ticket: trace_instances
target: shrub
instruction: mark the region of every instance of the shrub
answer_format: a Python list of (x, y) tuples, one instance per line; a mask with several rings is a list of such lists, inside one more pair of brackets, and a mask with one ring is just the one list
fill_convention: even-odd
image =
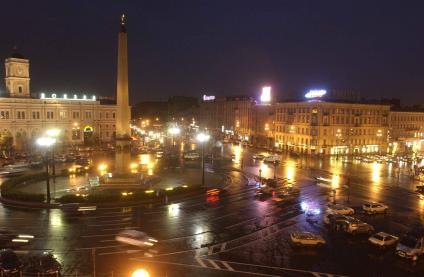
[(56, 201), (63, 204), (68, 203), (82, 203), (86, 201), (86, 200), (83, 196), (79, 195), (69, 194), (67, 194), (60, 197), (61, 198), (56, 199)]
[(16, 191), (9, 191), (3, 192), (2, 190), (2, 197), (6, 198), (7, 199), (20, 201), (37, 202), (44, 202), (45, 200), (45, 196), (44, 194), (40, 194), (28, 193)]

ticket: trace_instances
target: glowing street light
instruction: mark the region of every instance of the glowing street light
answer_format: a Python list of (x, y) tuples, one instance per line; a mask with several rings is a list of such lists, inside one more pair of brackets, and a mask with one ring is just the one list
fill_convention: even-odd
[(176, 126), (172, 126), (174, 127), (170, 127), (168, 130), (168, 133), (171, 134), (172, 140), (172, 146), (174, 146), (174, 137), (175, 135), (179, 135), (181, 131), (182, 130), (178, 127)]
[[(56, 128), (52, 128), (54, 129), (48, 129), (46, 132), (46, 134), (48, 137), (55, 138), (55, 139), (58, 138), (61, 132), (61, 130)], [(52, 166), (53, 182), (55, 182), (55, 149), (53, 145), (52, 150)]]
[(148, 271), (144, 269), (138, 269), (132, 273), (131, 277), (150, 277), (150, 275)]
[(56, 139), (51, 137), (39, 137), (36, 142), (38, 146), (47, 148), (46, 149), (45, 159), (46, 175), (46, 197), (47, 203), (50, 203), (51, 198), (50, 197), (50, 189), (49, 170), (49, 153), (48, 149), (56, 143)]
[(202, 187), (204, 186), (205, 180), (205, 169), (204, 152), (204, 144), (210, 139), (210, 135), (205, 133), (199, 133), (196, 138), (201, 144), (202, 146), (202, 155), (201, 159), (202, 163)]
[(50, 137), (54, 137), (54, 138), (58, 137), (61, 131), (60, 129), (54, 128), (55, 129), (50, 129), (46, 131), (46, 135)]

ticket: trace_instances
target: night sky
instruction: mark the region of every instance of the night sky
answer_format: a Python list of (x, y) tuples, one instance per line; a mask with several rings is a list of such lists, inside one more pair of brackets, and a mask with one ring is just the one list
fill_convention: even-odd
[[(424, 102), (424, 1), (387, 1), (345, 0), (323, 1), (282, 0), (272, 1), (231, 0), (117, 1), (78, 0), (68, 1), (24, 1), (6, 0), (1, 3), (0, 24), (1, 28), (0, 57), (5, 58), (13, 52), (13, 46), (31, 60), (31, 92), (47, 91), (72, 93), (78, 92), (113, 95), (115, 91), (116, 74), (117, 38), (120, 13), (125, 12), (128, 16), (130, 97), (132, 104), (144, 100), (164, 100), (173, 95), (200, 96), (204, 93), (218, 95), (255, 95), (262, 85), (270, 84), (280, 99), (301, 95), (310, 88), (335, 88), (358, 89), (368, 98), (399, 97), (407, 104)], [(3, 79), (5, 69), (2, 65), (0, 72)]]

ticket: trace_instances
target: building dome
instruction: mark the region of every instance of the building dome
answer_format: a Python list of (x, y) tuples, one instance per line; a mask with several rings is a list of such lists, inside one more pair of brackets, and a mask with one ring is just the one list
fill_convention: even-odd
[(16, 52), (12, 54), (11, 57), (12, 58), (25, 59), (27, 58), (23, 55), (19, 53)]

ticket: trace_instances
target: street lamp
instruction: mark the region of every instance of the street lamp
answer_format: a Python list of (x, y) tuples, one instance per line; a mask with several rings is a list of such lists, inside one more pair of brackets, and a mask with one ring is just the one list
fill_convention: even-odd
[(46, 192), (47, 196), (46, 197), (47, 203), (50, 203), (50, 192), (49, 173), (49, 148), (55, 144), (56, 143), (56, 139), (51, 137), (41, 137), (37, 139), (36, 143), (41, 147), (45, 147), (46, 149), (45, 159), (46, 175)]
[(150, 276), (149, 272), (144, 269), (139, 269), (135, 271), (134, 271), (131, 276), (132, 277), (150, 277)]
[[(46, 134), (47, 136), (52, 138), (57, 139), (61, 132), (61, 130), (56, 128), (52, 129), (50, 129), (46, 131)], [(55, 148), (53, 144), (52, 151), (52, 166), (53, 182), (55, 182)]]
[(202, 163), (202, 187), (204, 186), (205, 180), (205, 168), (204, 151), (204, 144), (210, 139), (210, 135), (209, 135), (205, 133), (199, 133), (197, 136), (197, 141), (199, 141), (202, 145), (201, 159)]
[(174, 136), (180, 134), (180, 130), (181, 131), (179, 127), (173, 126), (175, 127), (171, 127), (168, 129), (168, 133), (171, 134), (172, 138), (172, 146), (174, 146)]

